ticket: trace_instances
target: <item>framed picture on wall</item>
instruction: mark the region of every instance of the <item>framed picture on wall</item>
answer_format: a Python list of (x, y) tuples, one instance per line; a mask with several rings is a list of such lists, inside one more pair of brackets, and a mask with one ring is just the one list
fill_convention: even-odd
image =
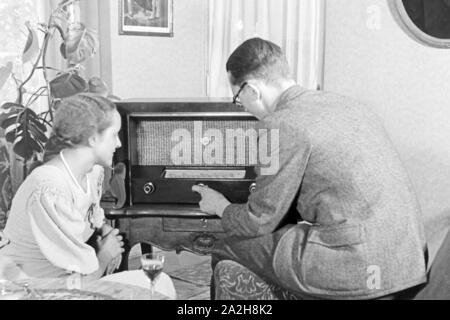
[(119, 34), (124, 35), (160, 36), (167, 37), (173, 37), (173, 0), (119, 0)]

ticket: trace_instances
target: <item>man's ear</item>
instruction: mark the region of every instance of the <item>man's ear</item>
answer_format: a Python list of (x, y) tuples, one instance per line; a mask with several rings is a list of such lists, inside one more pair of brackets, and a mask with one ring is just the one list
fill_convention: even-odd
[(256, 86), (252, 84), (248, 84), (247, 86), (248, 94), (249, 95), (256, 100), (259, 100), (261, 97), (261, 91)]

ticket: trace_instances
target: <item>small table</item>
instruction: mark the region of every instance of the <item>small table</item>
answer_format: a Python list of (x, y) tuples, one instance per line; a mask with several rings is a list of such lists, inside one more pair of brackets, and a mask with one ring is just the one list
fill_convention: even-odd
[(121, 232), (126, 233), (130, 247), (137, 243), (145, 242), (158, 247), (164, 250), (174, 250), (178, 253), (183, 250), (189, 251), (201, 255), (209, 255), (214, 248), (216, 241), (226, 236), (219, 217), (206, 214), (200, 211), (198, 205), (136, 205), (117, 209), (111, 209), (105, 208), (105, 214), (107, 218), (115, 222), (115, 227), (119, 228)]
[[(150, 300), (150, 290), (131, 285), (115, 282), (100, 280), (95, 280), (89, 281), (83, 280), (79, 289), (80, 290), (73, 290), (74, 294), (78, 292), (81, 297), (83, 292), (97, 294), (100, 298), (102, 297), (106, 299), (110, 298), (120, 300)], [(38, 297), (40, 292), (55, 293), (54, 298), (56, 300), (58, 299), (56, 293), (61, 292), (66, 293), (68, 289), (68, 280), (59, 278), (41, 279), (27, 279), (16, 283), (23, 285), (27, 284), (30, 289), (35, 291)], [(152, 300), (168, 300), (169, 298), (156, 291)], [(89, 299), (87, 294), (86, 297)]]

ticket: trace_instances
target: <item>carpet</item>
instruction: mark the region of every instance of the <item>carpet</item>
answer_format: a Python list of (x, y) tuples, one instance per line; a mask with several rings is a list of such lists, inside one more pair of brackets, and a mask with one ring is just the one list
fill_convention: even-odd
[(210, 300), (210, 284), (212, 273), (210, 261), (204, 261), (204, 262), (175, 270), (167, 273), (172, 278), (177, 294), (177, 300)]

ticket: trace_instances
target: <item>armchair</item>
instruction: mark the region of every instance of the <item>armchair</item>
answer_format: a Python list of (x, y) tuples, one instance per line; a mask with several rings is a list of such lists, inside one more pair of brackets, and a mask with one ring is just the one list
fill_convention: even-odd
[(297, 296), (293, 293), (279, 287), (273, 284), (269, 284), (250, 270), (236, 262), (229, 260), (221, 260), (216, 266), (214, 270), (213, 279), (214, 291), (216, 300), (301, 300), (301, 297)]

